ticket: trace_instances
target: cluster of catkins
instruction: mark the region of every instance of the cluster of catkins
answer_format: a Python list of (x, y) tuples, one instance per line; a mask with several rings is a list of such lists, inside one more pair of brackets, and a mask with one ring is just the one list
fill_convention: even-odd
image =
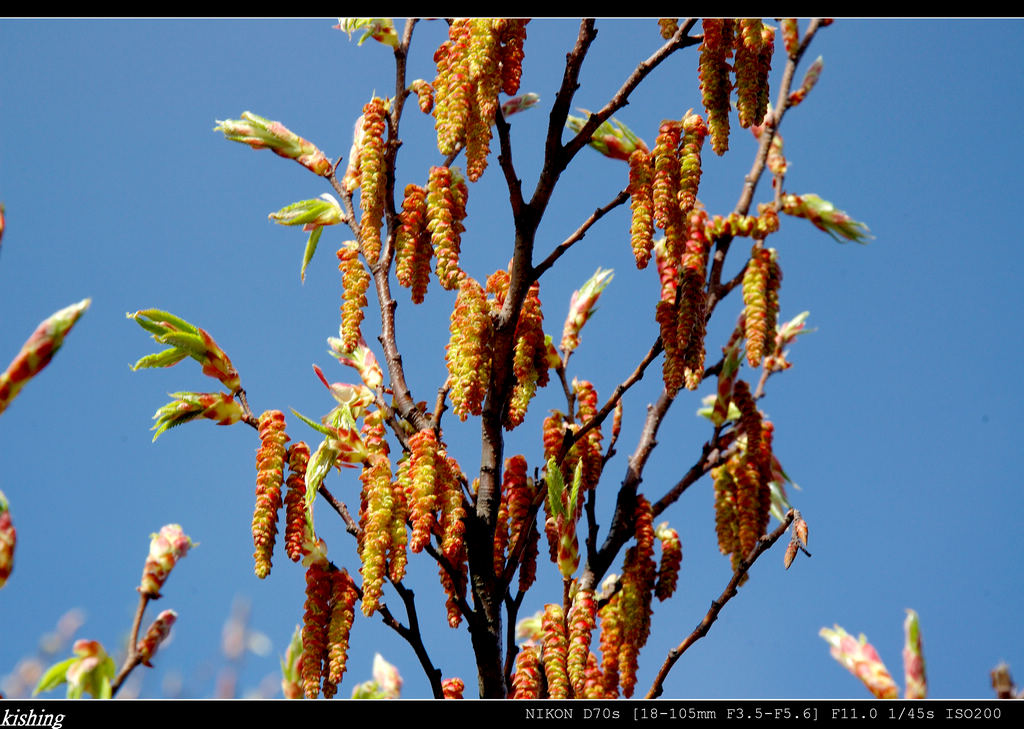
[(508, 18), (455, 18), (449, 28), (449, 39), (440, 46), (434, 56), (438, 72), (434, 84), (434, 114), (440, 152), (448, 157), (464, 146), (467, 159), (467, 175), (471, 181), (476, 181), (486, 169), (494, 120), (499, 108), (498, 92), (515, 95), (519, 88), (527, 20)]
[[(488, 278), (485, 289), (473, 277), (466, 276), (462, 279), (450, 322), (451, 337), (446, 349), (446, 361), (449, 373), (450, 395), (455, 412), (462, 421), (470, 415), (480, 415), (491, 374), (491, 345), (494, 334), (494, 322), (504, 304), (509, 284), (509, 272), (498, 270)], [(528, 290), (516, 325), (513, 358), (513, 372), (515, 380), (504, 416), (504, 427), (510, 430), (522, 424), (529, 403), (539, 387), (547, 386), (549, 365), (548, 346), (543, 329), (543, 317), (539, 295), (539, 284), (535, 282)]]
[[(459, 626), (462, 617), (459, 602), (464, 600), (467, 582), (468, 559), (463, 542), (465, 509), (463, 501), (463, 484), (466, 479), (454, 458), (448, 455), (443, 443), (438, 442), (433, 430), (425, 429), (414, 434), (409, 440), (410, 456), (399, 463), (396, 485), (404, 495), (412, 530), (409, 547), (415, 553), (419, 553), (429, 545), (432, 533), (439, 536), (441, 544), (440, 552), (451, 571), (443, 564), (440, 569), (440, 578), (447, 595), (446, 607), (449, 624), (453, 627)], [(404, 533), (405, 519), (394, 519), (391, 534)], [(387, 539), (379, 534), (373, 534), (374, 539)]]
[(756, 405), (746, 381), (736, 380), (732, 387), (731, 399), (740, 413), (738, 425), (738, 447), (725, 463), (710, 472), (714, 482), (716, 530), (720, 551), (731, 556), (734, 570), (741, 560), (747, 557), (765, 531), (768, 523), (771, 506), (771, 481), (783, 482), (785, 478), (771, 448), (773, 424), (763, 419)]
[[(622, 574), (609, 595), (596, 596), (592, 591), (576, 590), (567, 614), (560, 605), (547, 604), (541, 622), (540, 645), (525, 644), (518, 655), (513, 680), (514, 698), (616, 698), (620, 691), (627, 697), (632, 696), (635, 687), (638, 654), (649, 636), (652, 595), (664, 600), (671, 596), (676, 586), (682, 554), (678, 534), (666, 525), (653, 528), (651, 506), (643, 496), (638, 495), (635, 512), (635, 535), (638, 542), (627, 551)], [(600, 658), (589, 648), (600, 619)], [(662, 543), (661, 563), (656, 565), (653, 558), (655, 537)]]
[[(278, 531), (278, 512), (283, 504), (285, 508), (285, 546), (287, 555), (295, 563), (310, 554), (314, 541), (307, 514), (305, 476), (310, 454), (308, 445), (301, 441), (285, 447), (289, 439), (285, 431), (284, 413), (272, 409), (263, 413), (258, 420), (261, 445), (257, 452), (257, 476), (256, 503), (252, 523), (252, 533), (254, 544), (255, 574), (262, 579), (269, 575), (272, 565), (272, 555)], [(284, 477), (284, 463), (288, 463), (289, 473), (286, 483)], [(282, 486), (285, 482), (288, 488), (287, 492), (282, 498)]]
[(447, 290), (456, 290), (466, 275), (459, 265), (461, 242), (469, 190), (459, 169), (436, 166), (430, 169), (426, 188), (413, 184), (407, 185), (399, 219), (399, 226), (396, 238), (396, 274), (399, 284), (410, 289), (413, 303), (422, 303), (428, 286), (432, 259), (436, 258), (436, 274), (441, 286)]
[[(653, 252), (657, 261), (661, 290), (655, 317), (659, 324), (666, 356), (663, 372), (666, 387), (673, 393), (684, 385), (691, 389), (697, 388), (703, 374), (704, 349), (703, 344), (706, 313), (704, 283), (711, 238), (707, 229), (709, 216), (698, 206), (697, 194), (701, 178), (701, 149), (708, 130), (700, 114), (687, 113), (681, 121), (664, 121), (660, 127), (654, 150), (649, 153), (639, 149), (630, 156), (631, 243), (638, 268), (646, 268)], [(665, 238), (655, 244), (653, 237), (655, 227), (665, 231)]]
[[(708, 116), (708, 124), (715, 153), (721, 155), (728, 150), (729, 123), (732, 89), (736, 89), (736, 103), (740, 124), (744, 128), (761, 124), (767, 111), (769, 96), (769, 76), (774, 48), (775, 28), (755, 18), (731, 19), (703, 19), (703, 41), (700, 47), (699, 74), (703, 104)], [(729, 77), (734, 71), (735, 83)]]
[[(773, 204), (760, 204), (757, 215), (709, 216), (696, 199), (701, 177), (701, 150), (709, 129), (700, 115), (688, 112), (681, 121), (663, 121), (653, 152), (638, 149), (630, 156), (629, 188), (632, 214), (630, 236), (637, 267), (646, 268), (653, 252), (658, 268), (661, 290), (655, 312), (665, 353), (663, 376), (666, 387), (672, 393), (684, 386), (696, 390), (703, 378), (706, 307), (705, 283), (710, 246), (715, 239), (726, 236), (754, 237), (758, 242), (779, 229), (778, 213)], [(761, 339), (761, 344), (748, 349), (752, 364), (759, 363), (766, 346), (763, 342), (773, 334), (777, 308), (777, 292), (781, 277), (774, 249), (768, 252), (757, 242), (744, 281), (744, 297), (750, 324), (750, 337)], [(653, 236), (655, 228), (664, 230), (665, 238), (655, 241)]]
[(496, 523), (494, 547), (494, 570), (497, 577), (502, 577), (506, 569), (506, 560), (517, 548), (520, 542), (524, 543), (519, 560), (519, 591), (525, 593), (535, 582), (539, 535), (530, 517), (532, 504), (536, 494), (536, 486), (533, 479), (527, 476), (528, 465), (524, 456), (517, 455), (505, 460), (498, 515)]
[(301, 636), (302, 652), (298, 666), (304, 695), (308, 698), (317, 698), (322, 687), (325, 698), (333, 697), (346, 669), (349, 636), (354, 618), (354, 606), (360, 592), (345, 569), (334, 569), (320, 550), (313, 550), (306, 574), (306, 597)]

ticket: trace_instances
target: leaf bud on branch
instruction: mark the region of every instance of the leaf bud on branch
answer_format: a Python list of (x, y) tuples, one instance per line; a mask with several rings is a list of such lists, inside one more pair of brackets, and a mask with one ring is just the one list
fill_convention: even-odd
[(254, 149), (268, 148), (280, 156), (294, 160), (316, 174), (325, 177), (330, 176), (333, 170), (333, 165), (316, 145), (297, 135), (279, 122), (270, 120), (245, 110), (239, 120), (218, 120), (214, 131), (222, 131), (228, 140), (247, 144)]

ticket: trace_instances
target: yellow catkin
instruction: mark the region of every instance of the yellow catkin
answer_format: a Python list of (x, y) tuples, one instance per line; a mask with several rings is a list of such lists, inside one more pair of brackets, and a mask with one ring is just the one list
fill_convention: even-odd
[(410, 514), (413, 525), (413, 530), (410, 547), (414, 553), (420, 552), (429, 544), (431, 532), (436, 522), (435, 512), (437, 495), (436, 476), (437, 444), (433, 430), (426, 429), (416, 432), (409, 440), (411, 455), (409, 470), (411, 495), (409, 500)]
[(629, 188), (632, 215), (631, 222), (631, 244), (638, 269), (644, 269), (648, 264), (652, 253), (654, 228), (653, 215), (654, 206), (653, 199), (653, 168), (651, 155), (637, 148), (630, 157)]
[(367, 303), (366, 293), (370, 282), (370, 277), (358, 256), (358, 246), (351, 241), (342, 246), (338, 251), (339, 269), (342, 273), (343, 301), (341, 308), (342, 319), (340, 331), (343, 351), (353, 351), (361, 338), (360, 325), (365, 315), (363, 310)]
[(730, 19), (709, 19), (702, 20), (704, 38), (700, 48), (699, 74), (703, 103), (708, 116), (708, 125), (712, 139), (712, 150), (720, 156), (728, 150), (730, 100), (732, 85), (729, 77), (730, 69), (729, 61), (733, 51), (734, 21)]
[(285, 457), (285, 444), (289, 439), (285, 432), (285, 421), (283, 413), (276, 411), (265, 411), (259, 418), (259, 430), (261, 445), (257, 453), (257, 477), (256, 504), (252, 524), (252, 532), (255, 549), (254, 554), (256, 575), (262, 579), (270, 573), (273, 548), (276, 540), (278, 512), (282, 504), (281, 490)]
[(349, 637), (354, 617), (354, 605), (359, 596), (354, 583), (345, 569), (332, 572), (332, 592), (331, 615), (328, 627), (328, 659), (327, 663), (328, 679), (334, 685), (340, 684), (343, 675), (346, 670)]
[(553, 699), (562, 699), (569, 698), (569, 680), (567, 672), (567, 662), (568, 646), (563, 609), (560, 605), (552, 604), (546, 604), (542, 622), (543, 644), (542, 654), (545, 674), (547, 680), (549, 697)]
[(386, 187), (385, 152), (384, 134), (386, 129), (385, 113), (385, 101), (379, 97), (375, 97), (363, 107), (363, 131), (362, 144), (359, 152), (360, 168), (360, 206), (362, 210), (360, 225), (360, 239), (365, 257), (371, 266), (377, 263), (381, 247), (380, 229), (384, 208), (384, 195)]
[(493, 327), (485, 295), (481, 286), (472, 277), (466, 277), (461, 282), (450, 321), (450, 339), (445, 356), (450, 378), (450, 395), (456, 415), (464, 422), (469, 415), (480, 415), (490, 375), (491, 360), (490, 353)]

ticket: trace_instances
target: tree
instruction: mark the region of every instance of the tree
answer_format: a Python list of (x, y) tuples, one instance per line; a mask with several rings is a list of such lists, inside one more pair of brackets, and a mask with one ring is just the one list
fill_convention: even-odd
[[(322, 236), (347, 226), (353, 238), (337, 251), (344, 286), (341, 330), (330, 346), (341, 362), (358, 372), (359, 383), (332, 384), (317, 370), (338, 404), (322, 421), (295, 415), (317, 431), (304, 451), (293, 418), (286, 436), (284, 407), (255, 414), (231, 360), (204, 329), (161, 309), (143, 309), (131, 316), (168, 349), (138, 360), (136, 367), (170, 366), (191, 357), (222, 384), (221, 392), (179, 392), (157, 413), (157, 434), (195, 418), (250, 425), (260, 430), (257, 505), (253, 522), (257, 576), (268, 576), (280, 498), (291, 507), (281, 529), (291, 557), (305, 562), (308, 583), (301, 682), (308, 696), (338, 684), (355, 606), (393, 627), (411, 645), (437, 696), (457, 692), (431, 660), (418, 627), (415, 595), (403, 582), (408, 554), (410, 571), (431, 563), (447, 592), (449, 623), (468, 625), (482, 694), (593, 695), (595, 667), (590, 660), (600, 626), (602, 691), (631, 695), (637, 658), (649, 628), (652, 597), (669, 598), (678, 568), (679, 537), (653, 521), (707, 474), (714, 485), (719, 546), (731, 559), (735, 574), (704, 620), (664, 665), (651, 696), (679, 654), (708, 631), (757, 558), (794, 526), (785, 558), (787, 566), (807, 543), (807, 523), (787, 504), (785, 473), (770, 449), (773, 426), (757, 410), (770, 376), (788, 367), (785, 348), (804, 328), (804, 316), (777, 322), (781, 263), (765, 241), (780, 229), (779, 213), (806, 219), (842, 240), (864, 240), (867, 229), (815, 195), (788, 193), (780, 127), (784, 115), (804, 99), (822, 68), (811, 63), (797, 88), (795, 71), (822, 22), (782, 22), (784, 70), (771, 110), (767, 79), (776, 30), (758, 21), (703, 22), (663, 22), (661, 42), (596, 112), (570, 113), (597, 24), (584, 20), (549, 109), (542, 161), (531, 193), (517, 171), (513, 113), (539, 114), (529, 93), (516, 97), (526, 23), (513, 20), (455, 20), (435, 57), (438, 73), (432, 83), (405, 77), (416, 22), (399, 29), (380, 19), (346, 25), (394, 48), (395, 94), (367, 101), (345, 169), (285, 126), (251, 113), (218, 124), (227, 137), (295, 160), (330, 183), (332, 194), (286, 206), (270, 217), (310, 232), (300, 272), (305, 276)], [(661, 286), (653, 310), (635, 315), (657, 327), (631, 372), (604, 398), (569, 365), (572, 355), (604, 333), (586, 325), (612, 275), (602, 268), (576, 290), (561, 334), (545, 326), (540, 287), (558, 275), (581, 278), (562, 258), (627, 202), (632, 214), (630, 237), (637, 269), (655, 262)], [(643, 472), (667, 412), (683, 390), (697, 389), (705, 379), (717, 386), (706, 410), (711, 430), (673, 486), (661, 492), (640, 492)], [(564, 173), (588, 144), (607, 157), (608, 174), (620, 174), (623, 188), (556, 245), (542, 249), (537, 233)], [(688, 52), (700, 55), (704, 113), (629, 127), (616, 117), (646, 78), (671, 57)], [(734, 78), (739, 122), (760, 140), (736, 208), (719, 216), (699, 204), (704, 139), (718, 155), (727, 150)], [(402, 356), (402, 317), (427, 296), (439, 297), (438, 286), (457, 295), (441, 326), (448, 332), (447, 379), (429, 387)], [(510, 247), (470, 256), (461, 250), (461, 233), (472, 231), (471, 194), (490, 165), (490, 178), (504, 178), (511, 212)], [(533, 574), (545, 538), (562, 586), (550, 598), (531, 645), (517, 649), (512, 633)], [(637, 381), (659, 377), (664, 387), (639, 431), (621, 483), (606, 468), (619, 441), (623, 405)], [(441, 160), (428, 171), (402, 172), (400, 148), (407, 128), (424, 123), (411, 106), (432, 110)], [(334, 560), (318, 530), (331, 512), (313, 511), (319, 493), (358, 541), (358, 562)], [(738, 288), (744, 315), (725, 335), (720, 360), (705, 334), (719, 305)], [(360, 473), (361, 503), (332, 496), (336, 466), (351, 465)], [(455, 438), (466, 438), (467, 420), (480, 425), (479, 464), (452, 455)], [(540, 429), (535, 393), (549, 384), (565, 396)], [(377, 344), (362, 325), (371, 283), (381, 326)], [(754, 208), (758, 184), (767, 172), (774, 192)], [(751, 238), (752, 249), (726, 259), (737, 238)], [(407, 615), (396, 614), (383, 595), (399, 596)], [(597, 513), (611, 502), (615, 509), (604, 526)], [(620, 558), (622, 575), (600, 587)], [(411, 289), (410, 305), (391, 279), (393, 265), (396, 283)], [(738, 257), (745, 262), (730, 276), (726, 265)], [(773, 506), (780, 523), (769, 532), (769, 511)], [(279, 495), (288, 462), (289, 495)], [(639, 138), (658, 132), (652, 149)], [(661, 546), (661, 565), (654, 563), (656, 537)]]

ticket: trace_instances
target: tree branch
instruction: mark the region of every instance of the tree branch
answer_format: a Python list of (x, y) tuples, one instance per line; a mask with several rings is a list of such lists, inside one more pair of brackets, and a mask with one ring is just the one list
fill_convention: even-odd
[[(758, 148), (752, 168), (745, 178), (740, 197), (734, 210), (739, 215), (746, 215), (750, 208), (756, 188), (763, 174), (771, 144), (789, 104), (789, 95), (796, 68), (821, 22), (821, 18), (813, 18), (810, 23), (799, 47), (789, 59), (784, 70), (775, 107), (764, 119)], [(732, 282), (724, 288), (720, 283), (722, 270), (733, 236), (727, 235), (717, 239), (708, 288), (708, 311), (713, 310), (718, 301), (736, 284)]]
[(533, 270), (534, 280), (539, 279), (541, 275), (551, 267), (557, 259), (561, 257), (571, 246), (583, 238), (591, 227), (606, 214), (628, 200), (630, 196), (627, 190), (621, 190), (613, 200), (604, 206), (595, 210), (573, 234), (560, 244), (539, 264)]
[(698, 640), (707, 634), (724, 606), (736, 595), (740, 584), (755, 561), (779, 539), (794, 519), (794, 511), (790, 510), (783, 521), (771, 534), (762, 536), (746, 558), (740, 561), (730, 581), (718, 599), (713, 601), (707, 613), (691, 634), (669, 653), (648, 693), (645, 698), (652, 699), (659, 697), (663, 691), (663, 684), (670, 670), (681, 655)]

